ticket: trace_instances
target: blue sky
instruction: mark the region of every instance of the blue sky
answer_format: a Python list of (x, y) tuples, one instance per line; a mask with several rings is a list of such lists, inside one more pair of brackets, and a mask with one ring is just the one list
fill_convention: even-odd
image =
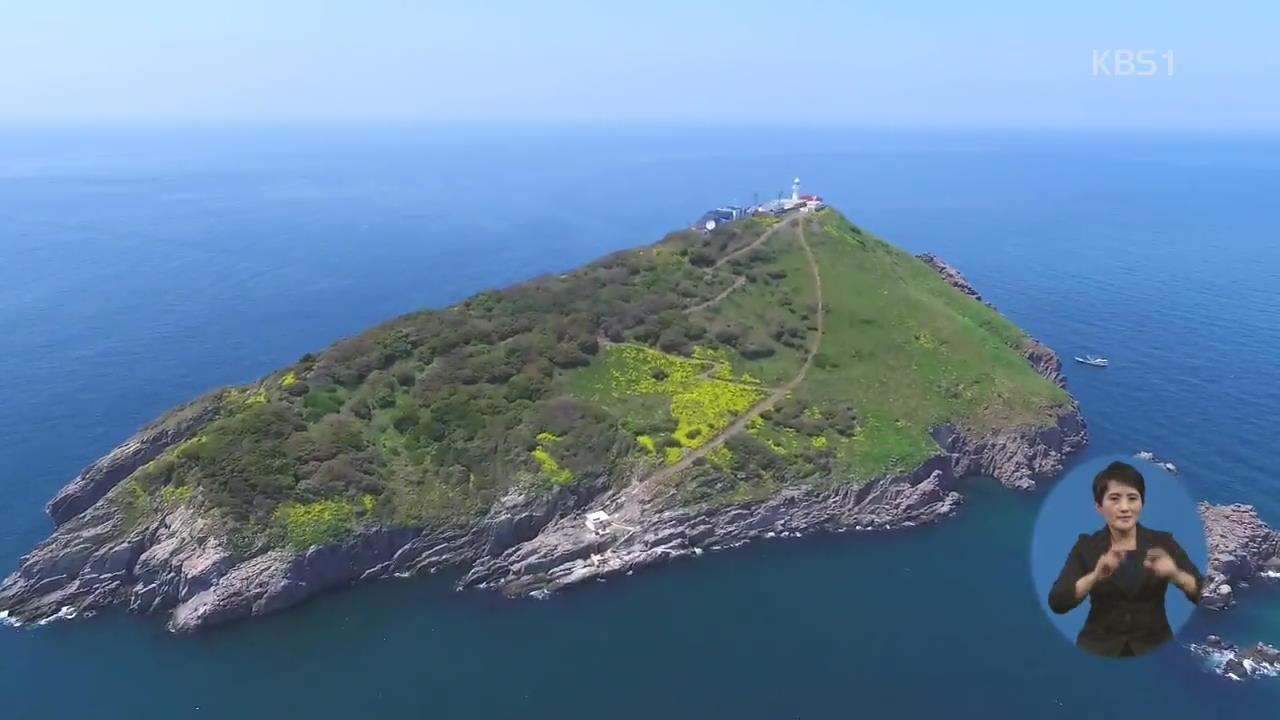
[[(242, 121), (316, 119), (671, 121), (934, 126), (1131, 127), (1274, 129), (1280, 122), (1280, 54), (1274, 50), (1280, 4), (1215, 2), (896, 2), (673, 2), (665, 0), (628, 4), (559, 0), (475, 3), (373, 0), (342, 3), (294, 0), (194, 2), (44, 0), (0, 3), (0, 121), (186, 118)], [(1173, 76), (1161, 59), (1155, 76), (1094, 76), (1094, 50), (1173, 50)]]

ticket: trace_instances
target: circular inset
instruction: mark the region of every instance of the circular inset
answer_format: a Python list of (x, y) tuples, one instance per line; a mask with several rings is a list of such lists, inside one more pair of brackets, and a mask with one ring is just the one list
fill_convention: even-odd
[[(1154, 569), (1143, 562), (1154, 547), (1153, 560), (1167, 554), (1179, 570), (1204, 574), (1208, 555), (1205, 533), (1196, 502), (1179, 479), (1155, 464), (1131, 456), (1109, 455), (1082, 462), (1064, 475), (1048, 493), (1037, 517), (1031, 543), (1031, 568), (1038, 602), (1054, 624), (1069, 641), (1100, 655), (1139, 655), (1152, 649), (1151, 642), (1161, 628), (1157, 600), (1162, 573), (1169, 573), (1172, 566), (1162, 562)], [(1176, 583), (1187, 581), (1183, 574), (1172, 575), (1164, 595), (1165, 618), (1174, 636), (1189, 618), (1195, 606)], [(1118, 560), (1081, 584), (1090, 588), (1076, 606), (1075, 580), (1098, 569), (1097, 559), (1112, 547), (1112, 526), (1124, 536), (1126, 528), (1133, 527), (1137, 550), (1111, 556)], [(1101, 513), (1094, 496), (1094, 479), (1108, 467), (1102, 506)], [(1135, 492), (1133, 469), (1145, 487), (1142, 494)], [(1094, 619), (1089, 622), (1088, 633), (1080, 634), (1095, 603)], [(1119, 461), (1132, 469), (1111, 465)]]

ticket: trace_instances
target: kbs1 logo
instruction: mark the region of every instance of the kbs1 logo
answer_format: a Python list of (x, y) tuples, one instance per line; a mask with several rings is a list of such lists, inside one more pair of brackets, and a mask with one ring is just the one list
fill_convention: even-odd
[(1093, 50), (1092, 59), (1092, 75), (1097, 76), (1151, 76), (1159, 74), (1162, 70), (1165, 75), (1170, 76), (1174, 75), (1174, 54), (1171, 49), (1159, 54), (1157, 50)]

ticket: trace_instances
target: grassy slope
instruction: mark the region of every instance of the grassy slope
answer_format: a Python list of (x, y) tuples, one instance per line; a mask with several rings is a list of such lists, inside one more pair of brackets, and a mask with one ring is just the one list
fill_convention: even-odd
[[(755, 218), (712, 233), (676, 232), (654, 246), (614, 254), (572, 272), (477, 295), (449, 310), (415, 312), (354, 336), (250, 386), (217, 393), (221, 419), (139, 471), (112, 494), (137, 522), (174, 503), (195, 503), (226, 520), (246, 553), (267, 546), (299, 547), (340, 537), (368, 521), (434, 527), (476, 518), (512, 484), (549, 488), (605, 473), (617, 478), (664, 467), (707, 440), (799, 371), (816, 328), (815, 288), (793, 225)], [(686, 502), (734, 503), (767, 495), (789, 482), (861, 482), (914, 467), (935, 451), (927, 430), (946, 421), (978, 431), (1043, 421), (1068, 399), (1065, 392), (1037, 376), (1020, 356), (1025, 334), (998, 313), (956, 291), (918, 260), (855, 228), (832, 210), (807, 219), (807, 238), (823, 274), (826, 337), (803, 386), (676, 479)], [(734, 285), (742, 285), (710, 306), (690, 312)], [(731, 255), (764, 237), (758, 248)]]
[(977, 432), (1046, 422), (1054, 410), (1070, 401), (1065, 391), (1040, 377), (1020, 354), (1028, 339), (1022, 331), (995, 310), (956, 291), (919, 260), (869, 234), (859, 233), (841, 218), (826, 216), (824, 232), (812, 234), (811, 245), (827, 281), (825, 289), (827, 331), (820, 356), (803, 387), (802, 397), (807, 400), (837, 397), (851, 401), (859, 414), (859, 436), (845, 451), (851, 475), (864, 480), (881, 473), (915, 468), (937, 450), (927, 431), (947, 421)]

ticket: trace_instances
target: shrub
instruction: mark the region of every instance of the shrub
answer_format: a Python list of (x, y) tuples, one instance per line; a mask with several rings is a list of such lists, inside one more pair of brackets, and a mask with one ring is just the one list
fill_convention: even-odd
[(698, 248), (691, 252), (689, 256), (689, 263), (696, 267), (709, 267), (715, 263), (716, 258), (708, 249)]
[(585, 366), (590, 364), (590, 358), (574, 345), (570, 344), (561, 344), (556, 347), (552, 354), (551, 360), (556, 366), (566, 369)]
[(340, 388), (336, 385), (330, 385), (310, 389), (303, 399), (304, 419), (311, 423), (317, 421), (325, 415), (339, 410), (342, 405)]
[(403, 387), (411, 387), (415, 384), (416, 378), (416, 374), (412, 368), (400, 368), (395, 374), (395, 379), (398, 384)]
[(715, 340), (723, 344), (735, 348), (740, 339), (740, 334), (737, 329), (730, 327), (724, 327), (716, 330), (713, 336)]
[(745, 358), (750, 360), (763, 359), (772, 356), (776, 351), (774, 347), (766, 343), (752, 343), (740, 349), (740, 354)]
[(690, 341), (683, 327), (672, 327), (662, 332), (658, 339), (657, 344), (659, 348), (665, 352), (680, 354), (687, 354), (688, 352)]

